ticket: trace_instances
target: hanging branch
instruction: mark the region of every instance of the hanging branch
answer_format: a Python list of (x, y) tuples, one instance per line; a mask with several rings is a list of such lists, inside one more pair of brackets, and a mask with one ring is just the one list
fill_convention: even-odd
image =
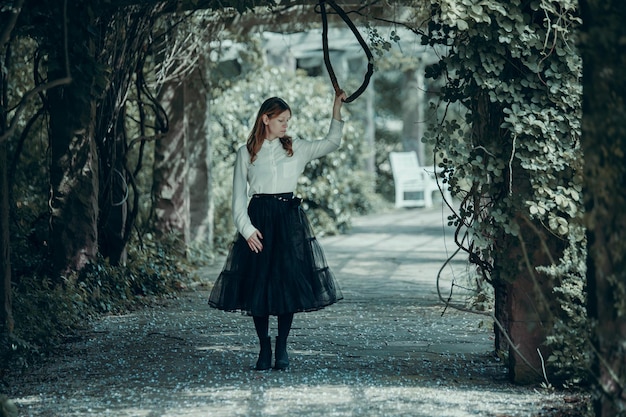
[(363, 39), (356, 27), (346, 13), (332, 0), (320, 0), (318, 5), (320, 9), (323, 27), (322, 37), (324, 60), (332, 84), (336, 94), (340, 94), (341, 90), (337, 80), (329, 57), (328, 38), (328, 25), (326, 9), (326, 2), (330, 5), (344, 21), (351, 30), (355, 37), (358, 41), (367, 57), (368, 61), (368, 67), (362, 85), (343, 102), (349, 103), (353, 101), (361, 95), (368, 86), (373, 70), (373, 56), (368, 46)]

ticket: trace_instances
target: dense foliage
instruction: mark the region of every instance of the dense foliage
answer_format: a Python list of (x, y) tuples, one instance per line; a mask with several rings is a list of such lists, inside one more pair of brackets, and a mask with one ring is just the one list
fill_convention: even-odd
[[(124, 242), (120, 252), (128, 255), (126, 261), (117, 265), (102, 251), (80, 271), (67, 271), (60, 275), (52, 272), (51, 251), (63, 245), (54, 240), (50, 219), (53, 204), (51, 200), (51, 149), (57, 144), (50, 132), (50, 111), (64, 112), (68, 119), (79, 117), (70, 109), (52, 109), (47, 94), (34, 95), (21, 106), (16, 105), (37, 86), (45, 93), (46, 76), (54, 80), (55, 64), (51, 55), (46, 53), (53, 37), (47, 37), (48, 31), (55, 32), (54, 25), (63, 22), (47, 20), (58, 8), (52, 6), (25, 10), (3, 59), (2, 71), (5, 99), (10, 105), (9, 115), (17, 128), (14, 134), (6, 137), (11, 182), (9, 186), (10, 204), (11, 287), (14, 325), (7, 334), (1, 331), (0, 358), (47, 350), (93, 314), (124, 310), (144, 301), (145, 296), (168, 293), (186, 276), (184, 249), (173, 235), (154, 239), (144, 230), (132, 226), (145, 226), (128, 220), (128, 241)], [(128, 46), (127, 41), (134, 46), (120, 55), (125, 58), (102, 65), (81, 65), (80, 60), (70, 60), (74, 73), (96, 78), (99, 104), (97, 122), (102, 129), (94, 135), (101, 139), (99, 172), (104, 184), (95, 192), (103, 206), (112, 205), (121, 210), (119, 201), (132, 201), (134, 196), (149, 195), (151, 178), (123, 175), (121, 165), (132, 160), (125, 168), (140, 170), (143, 157), (137, 152), (138, 146), (129, 150), (128, 160), (123, 153), (130, 140), (116, 147), (112, 135), (121, 140), (133, 129), (125, 130), (120, 126), (126, 121), (135, 126), (144, 122), (146, 110), (137, 96), (128, 93), (129, 79), (135, 78), (137, 90), (144, 96), (152, 97), (141, 74), (144, 58), (151, 51), (139, 42), (148, 35), (154, 16), (139, 8), (117, 13), (111, 16), (94, 3), (85, 8), (77, 7), (77, 15), (87, 10), (90, 17), (101, 14), (99, 23), (110, 17), (109, 26), (90, 27), (91, 35), (99, 38), (103, 60)], [(120, 177), (132, 190), (131, 197), (124, 200), (111, 195), (109, 185)], [(82, 38), (71, 42), (73, 52), (87, 54), (89, 50), (80, 46), (92, 40)], [(66, 178), (64, 193), (83, 192), (85, 187), (74, 185), (73, 178)], [(88, 102), (94, 91), (84, 89), (75, 103)], [(108, 211), (101, 207), (98, 220), (104, 230)], [(99, 230), (101, 250), (107, 234)], [(80, 226), (81, 219), (74, 216), (69, 222)], [(115, 100), (100, 91), (104, 86)], [(156, 107), (153, 99), (147, 107), (151, 110)], [(31, 20), (36, 18), (42, 21), (33, 26)], [(124, 101), (130, 97), (136, 100), (132, 104)], [(115, 82), (116, 77), (125, 78), (123, 82)], [(125, 27), (124, 38), (118, 27)], [(68, 242), (77, 237), (67, 234)], [(67, 36), (81, 38), (73, 32)], [(112, 169), (113, 158), (117, 165)], [(72, 19), (80, 19), (72, 13)], [(77, 145), (73, 150), (80, 153)]]
[(23, 235), (15, 235), (13, 250), (22, 255), (14, 257), (14, 284), (13, 293), (15, 328), (10, 341), (1, 345), (0, 356), (4, 363), (16, 365), (14, 359), (19, 359), (25, 366), (34, 355), (46, 354), (58, 344), (88, 323), (90, 319), (102, 314), (126, 312), (140, 306), (154, 302), (154, 297), (172, 294), (189, 282), (190, 268), (184, 261), (184, 244), (173, 235), (156, 239), (150, 233), (131, 242), (127, 264), (123, 266), (111, 266), (105, 259), (89, 264), (80, 272), (67, 276), (62, 284), (54, 283), (47, 273), (45, 248)]
[(533, 230), (547, 249), (549, 240), (561, 243), (565, 250), (549, 252), (550, 264), (540, 267), (531, 260), (525, 273), (537, 279), (548, 279), (554, 292), (545, 296), (558, 299), (551, 306), (555, 315), (553, 333), (548, 337), (554, 351), (549, 363), (571, 376), (579, 376), (586, 363), (585, 340), (579, 336), (586, 331), (584, 296), (586, 246), (582, 217), (582, 156), (579, 144), (581, 108), (581, 60), (576, 49), (575, 27), (581, 22), (576, 16), (575, 1), (459, 1), (432, 1), (433, 15), (427, 40), (434, 45), (450, 45), (449, 53), (427, 75), (445, 80), (443, 98), (450, 103), (461, 102), (467, 110), (465, 118), (442, 121), (437, 132), (426, 139), (440, 152), (445, 180), (449, 182), (452, 191), (462, 202), (452, 221), (468, 239), (459, 241), (487, 280), (491, 279), (495, 261), (504, 259), (499, 254), (506, 236), (516, 238), (523, 249), (527, 237), (520, 230)]

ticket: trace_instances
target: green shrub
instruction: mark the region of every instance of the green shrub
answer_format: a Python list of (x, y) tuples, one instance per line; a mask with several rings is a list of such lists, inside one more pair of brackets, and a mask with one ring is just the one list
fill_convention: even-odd
[(13, 271), (13, 313), (15, 320), (15, 330), (11, 338), (0, 341), (0, 358), (5, 364), (14, 359), (25, 363), (35, 356), (48, 353), (72, 333), (88, 323), (92, 318), (111, 313), (121, 314), (151, 302), (157, 297), (174, 293), (189, 277), (189, 269), (184, 261), (184, 246), (176, 236), (170, 235), (157, 239), (148, 233), (140, 242), (134, 241), (129, 245), (128, 260), (125, 266), (112, 266), (104, 259), (86, 266), (78, 273), (65, 277), (63, 282), (55, 283), (46, 275), (45, 263), (45, 253), (26, 239), (18, 239), (21, 254), (30, 253), (30, 257), (16, 255)]

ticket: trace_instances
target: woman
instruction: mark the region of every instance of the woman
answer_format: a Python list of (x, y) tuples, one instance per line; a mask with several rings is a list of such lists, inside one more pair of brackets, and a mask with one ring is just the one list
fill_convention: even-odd
[(294, 140), (286, 133), (291, 114), (289, 105), (277, 97), (268, 98), (261, 106), (246, 144), (238, 149), (233, 179), (232, 210), (238, 236), (231, 248), (222, 271), (215, 283), (209, 298), (209, 306), (228, 311), (243, 311), (252, 316), (260, 345), (260, 350), (256, 366), (257, 371), (271, 369), (272, 352), (269, 334), (269, 316), (278, 316), (278, 332), (275, 349), (275, 369), (286, 369), (289, 365), (287, 350), (287, 340), (291, 327), (294, 313), (318, 310), (334, 303), (343, 298), (300, 204), (301, 200), (293, 195), (299, 178), (308, 162), (338, 149), (341, 143), (343, 124), (341, 117), (341, 107), (347, 95), (342, 91), (335, 95), (329, 132), (322, 141)]

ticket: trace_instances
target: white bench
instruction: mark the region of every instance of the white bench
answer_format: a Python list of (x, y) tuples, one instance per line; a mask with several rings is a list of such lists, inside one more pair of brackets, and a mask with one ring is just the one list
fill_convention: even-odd
[[(440, 192), (435, 175), (435, 167), (420, 167), (418, 161), (416, 152), (411, 151), (409, 152), (390, 152), (389, 156), (394, 180), (395, 190), (395, 207), (430, 207), (433, 205), (432, 192)], [(444, 197), (450, 202), (450, 196), (446, 184), (440, 183), (444, 192)]]

